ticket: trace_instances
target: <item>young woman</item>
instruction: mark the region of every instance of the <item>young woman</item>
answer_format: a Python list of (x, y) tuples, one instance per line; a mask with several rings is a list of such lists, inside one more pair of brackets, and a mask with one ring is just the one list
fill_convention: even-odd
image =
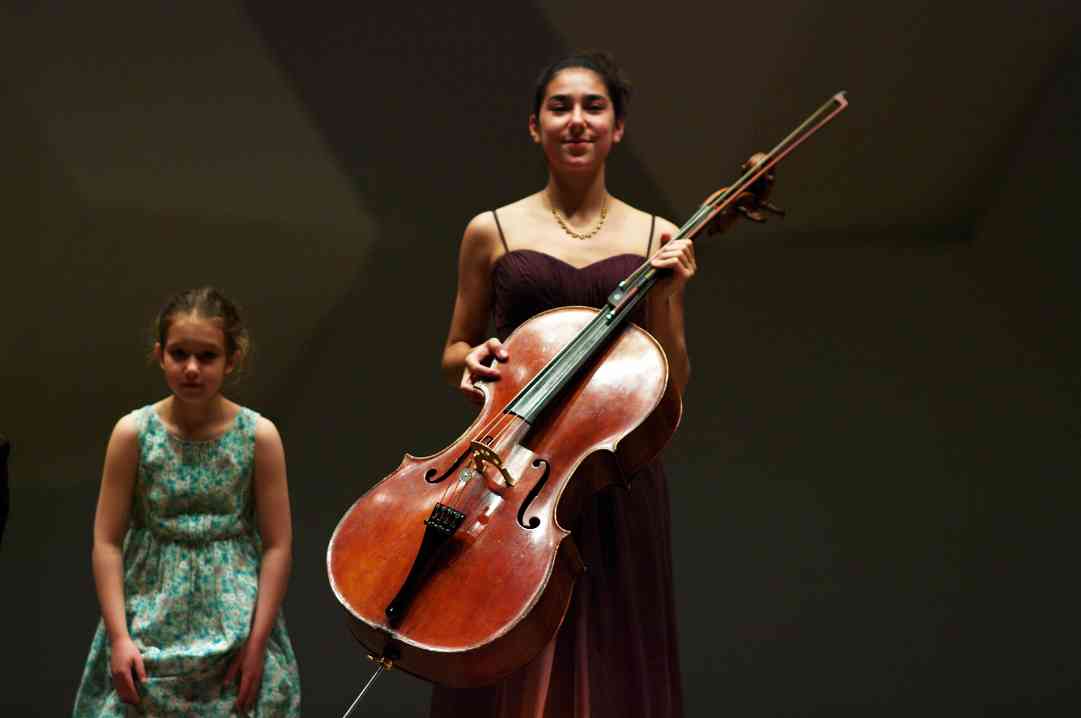
[[(481, 398), (475, 380), (497, 380), (508, 353), (502, 342), (516, 326), (541, 311), (563, 305), (601, 306), (616, 284), (653, 254), (652, 265), (669, 271), (648, 296), (644, 311), (634, 319), (659, 339), (670, 363), (670, 380), (683, 393), (691, 370), (684, 335), (683, 292), (697, 268), (692, 242), (668, 239), (678, 231), (672, 223), (631, 206), (608, 193), (605, 160), (623, 138), (631, 88), (610, 56), (603, 53), (576, 53), (545, 68), (538, 81), (527, 130), (547, 162), (548, 180), (543, 189), (504, 207), (477, 215), (467, 226), (461, 243), (456, 301), (441, 364), (447, 380), (475, 400)], [(589, 569), (579, 580), (569, 612), (556, 638), (527, 666), (493, 687), (463, 690), (435, 688), (432, 716), (680, 716), (682, 703), (671, 564), (668, 487), (660, 464), (655, 461), (634, 478), (628, 491), (613, 488), (600, 493), (571, 531)], [(485, 338), (489, 319), (493, 319), (497, 336)]]
[(95, 522), (92, 563), (102, 614), (75, 703), (74, 717), (143, 715), (226, 716), (230, 715), (299, 716), (300, 688), (296, 662), (280, 611), (291, 566), (291, 522), (283, 446), (275, 426), (262, 416), (227, 399), (221, 392), (225, 378), (242, 364), (249, 345), (248, 335), (234, 305), (217, 290), (202, 287), (172, 297), (157, 317), (153, 353), (162, 370), (171, 395), (120, 418), (109, 440)]

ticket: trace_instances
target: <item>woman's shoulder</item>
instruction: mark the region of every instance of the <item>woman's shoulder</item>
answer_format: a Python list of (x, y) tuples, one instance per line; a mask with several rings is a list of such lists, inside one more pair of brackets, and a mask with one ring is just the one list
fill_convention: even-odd
[(634, 221), (647, 223), (651, 223), (655, 221), (657, 227), (675, 228), (675, 225), (667, 219), (659, 215), (638, 208), (617, 198), (612, 198), (619, 206)]
[(490, 250), (500, 243), (500, 230), (497, 218), (493, 211), (488, 210), (475, 215), (466, 226), (462, 241), (463, 250), (467, 249), (472, 251), (483, 250)]
[(623, 215), (624, 234), (629, 237), (640, 237), (655, 249), (658, 245), (659, 239), (664, 234), (671, 236), (678, 232), (678, 227), (664, 217), (640, 209), (617, 198), (613, 198), (614, 202), (618, 203), (619, 210)]
[(459, 259), (459, 273), (468, 267), (470, 273), (479, 272), (486, 274), (487, 270), (502, 252), (502, 243), (499, 230), (492, 212), (488, 211), (474, 216), (467, 225), (460, 244)]
[(472, 218), (467, 225), (462, 240), (462, 255), (468, 263), (488, 266), (506, 250), (508, 230), (512, 236), (515, 230), (528, 216), (536, 202), (535, 196), (529, 196), (506, 205), (479, 213)]
[(520, 199), (505, 205), (483, 211), (472, 218), (466, 228), (466, 235), (474, 234), (483, 236), (489, 239), (498, 240), (503, 228), (509, 224), (513, 225), (526, 218), (535, 211), (539, 201), (538, 195), (534, 194)]
[(529, 195), (497, 208), (492, 212), (486, 213), (492, 215), (498, 213), (500, 218), (507, 217), (516, 219), (536, 211), (538, 207), (543, 207), (542, 196), (543, 192), (538, 192)]

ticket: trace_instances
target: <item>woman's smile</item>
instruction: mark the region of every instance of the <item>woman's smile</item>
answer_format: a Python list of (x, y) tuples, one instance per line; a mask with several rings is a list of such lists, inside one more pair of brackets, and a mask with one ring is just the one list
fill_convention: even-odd
[(570, 68), (559, 72), (548, 84), (539, 112), (531, 117), (530, 126), (535, 141), (543, 146), (550, 162), (577, 172), (585, 166), (594, 166), (604, 161), (614, 144), (620, 141), (623, 128), (622, 121), (617, 119), (604, 81), (593, 71), (582, 68)]

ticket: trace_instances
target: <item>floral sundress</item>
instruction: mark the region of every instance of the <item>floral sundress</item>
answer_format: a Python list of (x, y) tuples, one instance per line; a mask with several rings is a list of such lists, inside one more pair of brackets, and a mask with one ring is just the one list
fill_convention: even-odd
[[(134, 412), (138, 430), (139, 460), (131, 510), (131, 524), (123, 546), (125, 607), (129, 633), (142, 654), (148, 680), (139, 686), (141, 704), (130, 707), (120, 701), (110, 677), (110, 647), (102, 621), (97, 628), (74, 706), (73, 718), (144, 716), (222, 717), (234, 715), (238, 680), (226, 686), (223, 680), (230, 661), (247, 638), (257, 593), (261, 548), (256, 522), (252, 484), (257, 413), (242, 407), (232, 427), (218, 439), (191, 442), (168, 432), (151, 404)], [(269, 637), (258, 701), (249, 715), (255, 718), (300, 716), (300, 685), (296, 659), (280, 612)]]

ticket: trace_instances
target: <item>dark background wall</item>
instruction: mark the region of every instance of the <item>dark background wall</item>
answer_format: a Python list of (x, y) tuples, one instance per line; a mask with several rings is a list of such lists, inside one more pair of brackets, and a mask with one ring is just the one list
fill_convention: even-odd
[[(694, 370), (684, 423), (669, 450), (684, 677), (690, 715), (1056, 715), (1078, 699), (1077, 592), (1072, 589), (1081, 405), (1076, 187), (1081, 186), (1081, 49), (1077, 3), (804, 3), (733, 7), (582, 5), (564, 1), (513, 7), (502, 3), (316, 9), (259, 3), (188, 3), (172, 10), (149, 4), (8, 3), (0, 13), (3, 186), (0, 430), (12, 438), (12, 515), (0, 554), (5, 654), (0, 705), (8, 716), (68, 713), (98, 613), (89, 566), (90, 533), (105, 439), (116, 417), (163, 394), (160, 378), (144, 361), (146, 325), (165, 295), (195, 284), (218, 283), (246, 306), (258, 348), (252, 370), (233, 395), (276, 420), (285, 437), (295, 520), (295, 567), (285, 610), (300, 661), (307, 715), (339, 715), (369, 671), (327, 586), (323, 557), (331, 529), (352, 500), (396, 465), (402, 452), (435, 452), (460, 431), (471, 413), (438, 379), (438, 357), (450, 311), (458, 237), (470, 216), (539, 188), (544, 166), (525, 136), (526, 102), (534, 74), (555, 52), (580, 45), (610, 48), (637, 83), (627, 140), (611, 162), (610, 189), (632, 203), (681, 221), (754, 150), (768, 147), (832, 92), (848, 89), (853, 107), (783, 165), (775, 198), (791, 216), (767, 227), (744, 227), (700, 250), (702, 271), (689, 290), (688, 320)], [(425, 715), (428, 688), (392, 672), (367, 700), (366, 715)]]

